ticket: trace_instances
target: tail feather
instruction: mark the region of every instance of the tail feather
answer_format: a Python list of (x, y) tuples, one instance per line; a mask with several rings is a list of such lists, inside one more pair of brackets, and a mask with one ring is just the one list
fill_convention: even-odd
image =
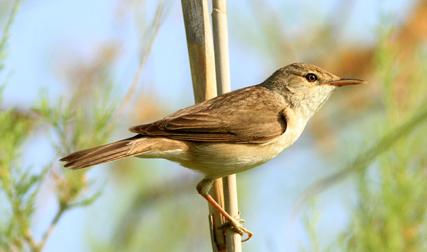
[(82, 168), (98, 164), (100, 163), (113, 161), (118, 159), (123, 158), (130, 156), (129, 149), (127, 148), (122, 148), (115, 151), (114, 152), (100, 153), (101, 154), (93, 153), (89, 154), (81, 158), (71, 161), (70, 161), (64, 166), (66, 167), (70, 167), (75, 169)]
[[(96, 146), (98, 147), (93, 147), (88, 149), (80, 150), (82, 151), (77, 151), (66, 156), (60, 159), (60, 161), (66, 162), (77, 158), (82, 156), (85, 155), (90, 152), (98, 149), (103, 146)], [(103, 145), (105, 146), (109, 145), (108, 143), (107, 145)]]
[(158, 157), (175, 160), (180, 153), (185, 153), (188, 147), (186, 143), (179, 141), (163, 138), (147, 138), (140, 135), (133, 136), (134, 137), (103, 145), (72, 153), (59, 160), (65, 162), (64, 166), (73, 169), (79, 169), (110, 161), (121, 159), (126, 157), (137, 156), (149, 158)]
[(132, 141), (136, 138), (129, 138), (112, 143), (80, 151), (75, 152), (59, 160), (65, 162), (64, 166), (73, 169), (79, 169), (94, 165), (101, 163), (112, 161), (126, 157), (133, 156), (135, 153), (132, 152)]

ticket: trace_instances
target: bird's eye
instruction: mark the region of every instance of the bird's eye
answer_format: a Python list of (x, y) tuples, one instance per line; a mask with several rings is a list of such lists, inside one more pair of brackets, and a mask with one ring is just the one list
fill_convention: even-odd
[(307, 81), (312, 82), (314, 82), (318, 80), (318, 78), (315, 74), (311, 73), (308, 73), (305, 77)]

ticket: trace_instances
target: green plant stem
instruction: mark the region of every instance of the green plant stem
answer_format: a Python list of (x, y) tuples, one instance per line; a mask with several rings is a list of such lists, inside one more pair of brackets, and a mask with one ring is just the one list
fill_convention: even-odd
[(41, 252), (44, 247), (47, 241), (52, 233), (58, 222), (66, 211), (70, 209), (70, 205), (66, 204), (61, 204), (58, 209), (55, 215), (44, 234), (43, 235), (41, 240), (33, 250), (33, 252)]
[(5, 24), (3, 28), (3, 34), (0, 40), (0, 50), (2, 50), (6, 44), (8, 40), (8, 35), (12, 24), (20, 5), (20, 0), (16, 0), (13, 5), (10, 15), (9, 15)]
[(38, 244), (37, 244), (33, 238), (32, 233), (28, 230), (27, 230), (24, 235), (24, 239), (27, 243), (30, 248), (30, 250), (34, 252), (35, 251), (40, 251), (39, 248)]

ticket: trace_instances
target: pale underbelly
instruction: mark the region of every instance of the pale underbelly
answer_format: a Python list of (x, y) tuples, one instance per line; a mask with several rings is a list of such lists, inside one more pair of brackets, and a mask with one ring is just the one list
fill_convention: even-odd
[(155, 149), (137, 156), (141, 158), (162, 158), (179, 163), (183, 166), (203, 173), (206, 177), (217, 178), (244, 171), (251, 168), (258, 166), (270, 160), (279, 154), (281, 151), (292, 143), (284, 144), (277, 140), (283, 140), (282, 136), (273, 141), (262, 145), (258, 144), (239, 144), (217, 143), (186, 143), (184, 149), (181, 144), (180, 148), (157, 151)]
[(185, 167), (199, 171), (203, 173), (208, 177), (221, 177), (240, 172), (256, 167), (272, 159), (295, 141), (295, 136), (290, 136), (285, 134), (265, 144), (229, 144), (225, 143), (207, 144), (194, 143), (189, 145), (189, 151), (190, 155), (188, 159), (177, 161)]

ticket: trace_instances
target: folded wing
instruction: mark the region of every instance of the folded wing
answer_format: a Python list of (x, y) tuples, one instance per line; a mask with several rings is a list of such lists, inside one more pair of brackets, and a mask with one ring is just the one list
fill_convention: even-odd
[(285, 106), (284, 99), (278, 94), (262, 86), (259, 85), (238, 90), (195, 105), (181, 110), (161, 120), (149, 124), (145, 124), (133, 127), (129, 130), (144, 136), (159, 137), (166, 137), (172, 139), (197, 142), (251, 143), (265, 143), (283, 134), (286, 129), (286, 121), (281, 112)]

